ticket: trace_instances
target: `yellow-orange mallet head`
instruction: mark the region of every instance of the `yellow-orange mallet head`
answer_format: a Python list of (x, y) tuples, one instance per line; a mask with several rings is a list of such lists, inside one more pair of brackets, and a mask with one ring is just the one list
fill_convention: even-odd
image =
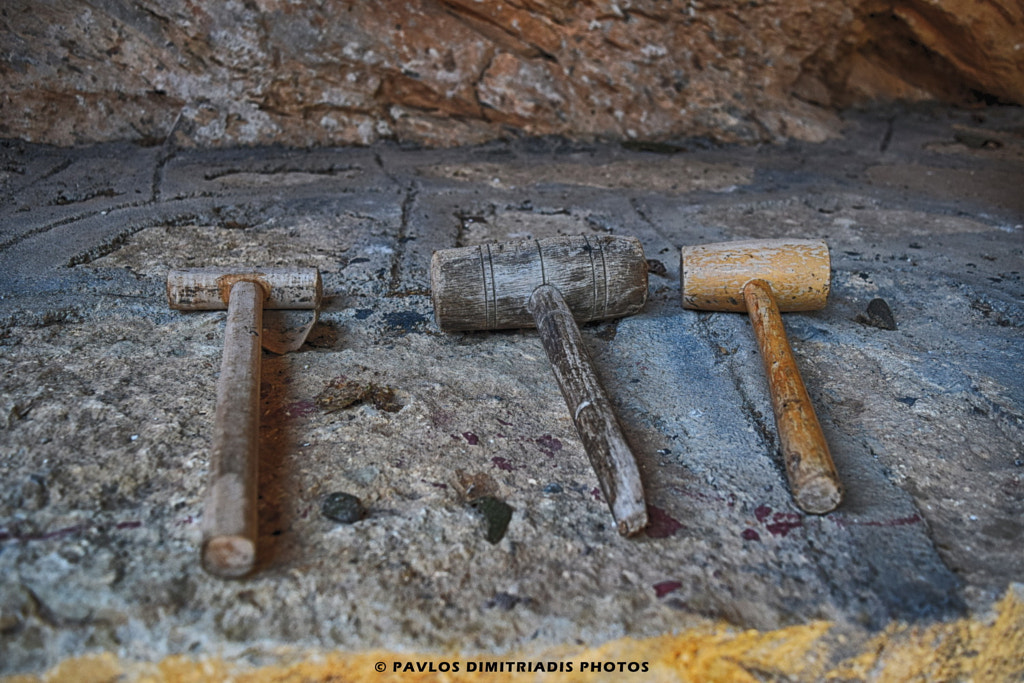
[(824, 241), (804, 239), (761, 239), (688, 246), (681, 249), (681, 278), (682, 306), (687, 309), (746, 312), (747, 308), (743, 294), (744, 286), (753, 279), (768, 282), (781, 312), (818, 310), (826, 305), (830, 285), (830, 260), (828, 246)]

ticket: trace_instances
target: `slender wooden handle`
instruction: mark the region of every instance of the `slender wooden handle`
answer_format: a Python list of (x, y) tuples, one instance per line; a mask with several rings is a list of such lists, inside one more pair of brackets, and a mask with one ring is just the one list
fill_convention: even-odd
[(534, 290), (528, 302), (528, 309), (533, 316), (556, 379), (605, 497), (616, 521), (619, 533), (626, 537), (641, 531), (647, 524), (647, 512), (641, 480), (635, 459), (624, 437), (611, 405), (593, 369), (591, 360), (572, 314), (560, 292), (550, 285), (542, 285)]
[(743, 292), (746, 306), (759, 346), (769, 384), (776, 424), (793, 497), (800, 508), (813, 514), (824, 514), (839, 506), (842, 495), (841, 484), (818, 420), (793, 357), (771, 286), (763, 280), (754, 279), (744, 285)]
[(262, 315), (265, 290), (255, 282), (235, 282), (230, 291), (220, 376), (218, 382), (213, 443), (210, 460), (210, 479), (204, 505), (203, 522), (202, 565), (207, 571), (220, 577), (235, 578), (249, 573), (255, 565), (257, 534), (257, 478), (259, 435), (259, 407)]

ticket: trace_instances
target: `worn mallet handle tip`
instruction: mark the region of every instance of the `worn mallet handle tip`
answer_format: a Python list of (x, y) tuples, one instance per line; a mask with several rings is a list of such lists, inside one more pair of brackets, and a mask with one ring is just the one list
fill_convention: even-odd
[(256, 558), (256, 548), (254, 543), (251, 539), (240, 536), (217, 536), (209, 539), (204, 543), (202, 551), (202, 560), (204, 569), (211, 574), (225, 578), (238, 578), (249, 574), (254, 567)]
[(804, 481), (798, 492), (794, 494), (794, 499), (800, 508), (812, 514), (825, 514), (837, 508), (842, 499), (842, 491), (837, 477), (825, 475)]

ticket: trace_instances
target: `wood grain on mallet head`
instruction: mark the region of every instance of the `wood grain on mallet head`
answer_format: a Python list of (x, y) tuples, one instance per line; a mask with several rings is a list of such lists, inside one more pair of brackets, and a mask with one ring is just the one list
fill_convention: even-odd
[(225, 268), (205, 268), (173, 270), (167, 274), (167, 294), (170, 307), (177, 310), (214, 310), (227, 308), (231, 287), (239, 281), (255, 282), (261, 286), (265, 293), (263, 309), (318, 309), (322, 298), (322, 280), (317, 268), (291, 268), (279, 267), (252, 270)]
[(432, 295), (436, 321), (441, 329), (448, 332), (492, 329), (535, 327), (535, 321), (526, 306), (534, 290), (542, 284), (549, 284), (559, 290), (577, 321), (581, 323), (629, 315), (640, 311), (647, 300), (647, 265), (641, 244), (636, 238), (605, 235), (592, 235), (529, 240), (434, 251), (431, 266)]
[(830, 259), (827, 244), (820, 240), (792, 239), (767, 239), (728, 242), (682, 247), (680, 263), (682, 306), (689, 309), (746, 312), (742, 288), (751, 280), (759, 279), (770, 283), (780, 312), (818, 310), (826, 305), (830, 282)]

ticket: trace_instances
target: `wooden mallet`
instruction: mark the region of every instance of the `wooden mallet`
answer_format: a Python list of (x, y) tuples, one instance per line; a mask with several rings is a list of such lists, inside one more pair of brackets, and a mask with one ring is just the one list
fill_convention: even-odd
[(767, 239), (729, 242), (683, 247), (681, 251), (681, 277), (682, 307), (690, 309), (721, 311), (746, 311), (751, 320), (767, 376), (777, 428), (792, 494), (798, 506), (809, 513), (824, 514), (836, 508), (841, 501), (842, 488), (824, 436), (792, 354), (779, 312), (819, 310), (825, 306), (830, 286), (830, 259), (827, 245), (821, 240)]
[(314, 268), (271, 268), (254, 271), (239, 271), (208, 269), (174, 270), (167, 275), (167, 291), (170, 308), (184, 311), (227, 309), (227, 315), (221, 369), (218, 381), (214, 430), (210, 460), (209, 487), (205, 495), (202, 525), (203, 537), (201, 553), (203, 567), (212, 574), (226, 578), (242, 577), (252, 570), (256, 561), (260, 378), (263, 338), (263, 309), (318, 309), (322, 295), (321, 274)]
[(494, 244), (434, 251), (431, 268), (432, 296), (436, 321), (445, 332), (536, 327), (573, 420), (619, 530), (624, 537), (639, 532), (648, 524), (645, 499), (637, 465), (607, 397), (593, 369), (591, 359), (576, 324), (635, 314), (643, 308), (647, 294), (647, 263), (638, 239), (608, 236), (575, 236)]

